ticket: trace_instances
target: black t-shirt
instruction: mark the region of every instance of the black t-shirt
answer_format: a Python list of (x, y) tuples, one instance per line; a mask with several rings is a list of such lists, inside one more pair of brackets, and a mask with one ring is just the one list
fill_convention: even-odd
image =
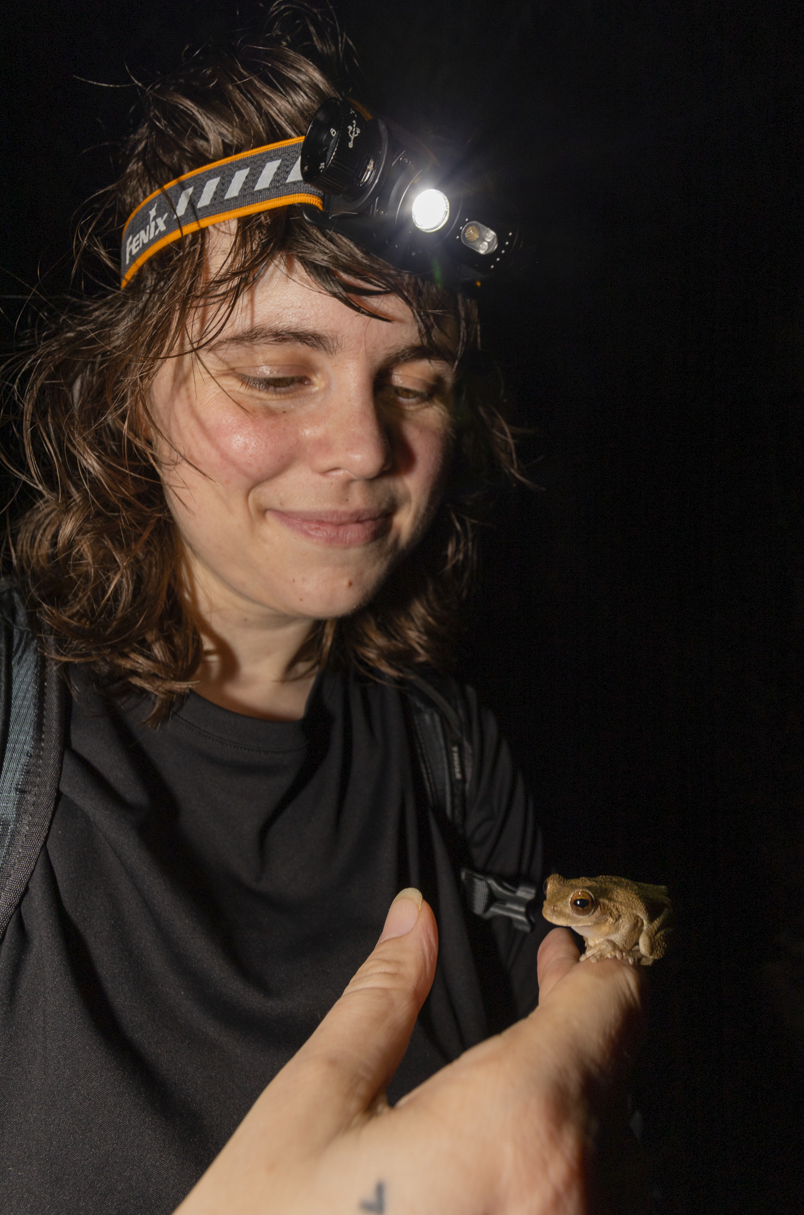
[(375, 944), (394, 893), (408, 884), (420, 887), (436, 910), (441, 938), (437, 978), (389, 1095), (395, 1099), (506, 1020), (536, 1004), (535, 953), (541, 933), (522, 934), (505, 921), (485, 924), (465, 911), (458, 878), (461, 862), (506, 878), (540, 878), (539, 837), (528, 798), (494, 722), (468, 691), (475, 767), (469, 790), (465, 839), (460, 839), (428, 808), (409, 743), (404, 696), (392, 686), (326, 673), (318, 678), (301, 722), (269, 722), (233, 714), (194, 695), (157, 731), (143, 725), (144, 703), (121, 704), (101, 695), (78, 670), (57, 807), (47, 843), (0, 947), (0, 1203), (4, 1215), (166, 1215), (178, 1205), (276, 1072), (310, 1035)]

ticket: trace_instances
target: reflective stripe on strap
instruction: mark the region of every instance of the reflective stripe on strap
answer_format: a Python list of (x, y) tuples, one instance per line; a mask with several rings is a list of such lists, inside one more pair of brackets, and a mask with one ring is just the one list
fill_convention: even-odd
[(148, 196), (135, 210), (126, 222), (121, 242), (121, 286), (126, 286), (138, 269), (161, 248), (191, 232), (229, 219), (296, 203), (309, 203), (323, 210), (323, 192), (303, 181), (300, 170), (300, 156), (303, 137), (296, 137), (223, 159), (181, 176)]

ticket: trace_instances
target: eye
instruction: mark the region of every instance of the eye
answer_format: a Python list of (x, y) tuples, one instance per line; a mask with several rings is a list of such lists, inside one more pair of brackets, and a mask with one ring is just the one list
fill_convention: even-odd
[(399, 400), (410, 401), (428, 400), (432, 395), (432, 391), (416, 390), (403, 386), (391, 385), (391, 389)]
[(281, 396), (295, 391), (307, 384), (307, 377), (290, 375), (286, 376), (256, 377), (241, 375), (239, 378), (244, 386), (255, 391), (268, 395)]
[(589, 891), (581, 889), (574, 892), (570, 898), (570, 906), (574, 914), (581, 916), (587, 916), (593, 911), (597, 904), (597, 900)]
[(413, 409), (438, 404), (446, 405), (450, 402), (452, 385), (451, 376), (443, 374), (436, 368), (424, 361), (387, 368), (375, 380), (375, 391), (377, 400), (389, 408)]
[(424, 386), (420, 389), (390, 381), (385, 381), (378, 384), (376, 388), (377, 399), (388, 407), (399, 406), (407, 407), (421, 405), (426, 405), (432, 401), (436, 395), (435, 387)]

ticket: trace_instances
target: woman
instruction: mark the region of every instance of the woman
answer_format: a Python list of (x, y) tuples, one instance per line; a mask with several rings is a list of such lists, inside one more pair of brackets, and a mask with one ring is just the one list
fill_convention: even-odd
[[(494, 724), (468, 692), (457, 692), (473, 764), (461, 828), (430, 807), (412, 743), (409, 674), (443, 666), (471, 554), (472, 499), (494, 472), (514, 470), (507, 430), (462, 371), (476, 343), (476, 316), (466, 299), (394, 269), (342, 238), (323, 235), (292, 204), (200, 229), (158, 250), (122, 288), (96, 288), (42, 342), (25, 387), (24, 430), (38, 500), (22, 520), (15, 548), (17, 577), (48, 648), (69, 680), (69, 707), (59, 789), (49, 835), (0, 946), (5, 1211), (172, 1211), (200, 1177), (271, 1080), (306, 1042), (373, 945), (397, 889), (417, 886), (437, 913), (441, 937), (438, 970), (420, 1017), (436, 954), (432, 914), (418, 893), (395, 904), (372, 971), (401, 976), (390, 1004), (343, 1021), (372, 1062), (358, 1089), (366, 1117), (412, 1035), (390, 1092), (399, 1097), (536, 1001), (536, 934), (520, 934), (508, 920), (474, 924), (461, 899), (461, 865), (517, 881), (539, 879), (541, 849), (530, 803)], [(310, 61), (283, 44), (281, 11), (272, 42), (246, 59), (199, 60), (149, 92), (106, 216), (115, 233), (143, 199), (183, 174), (255, 147), (296, 138), (334, 87)], [(292, 1203), (299, 1181), (240, 1194), (244, 1157), (223, 1153), (207, 1193), (202, 1182), (187, 1209), (220, 1209), (221, 1202)], [(275, 1082), (269, 1138), (306, 1143), (312, 1110), (291, 1111), (300, 1076), (298, 1059)], [(340, 1163), (322, 1193), (382, 1211), (391, 1194), (385, 1176), (361, 1175), (354, 1200)], [(634, 980), (616, 978), (631, 994), (610, 1016), (624, 1037), (639, 999)], [(488, 1114), (509, 1145), (514, 1112)], [(316, 1069), (314, 1112), (333, 1107)], [(571, 1120), (582, 1142), (588, 1109), (576, 1100)], [(327, 36), (311, 21), (320, 51)]]

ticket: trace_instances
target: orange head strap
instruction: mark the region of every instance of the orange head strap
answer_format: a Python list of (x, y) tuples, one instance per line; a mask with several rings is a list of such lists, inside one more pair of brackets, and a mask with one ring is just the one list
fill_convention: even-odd
[(233, 218), (295, 203), (308, 203), (323, 209), (323, 192), (303, 181), (300, 170), (301, 136), (272, 144), (221, 160), (179, 177), (148, 196), (133, 212), (124, 226), (121, 253), (121, 286), (125, 287), (144, 262), (165, 245), (195, 230)]

